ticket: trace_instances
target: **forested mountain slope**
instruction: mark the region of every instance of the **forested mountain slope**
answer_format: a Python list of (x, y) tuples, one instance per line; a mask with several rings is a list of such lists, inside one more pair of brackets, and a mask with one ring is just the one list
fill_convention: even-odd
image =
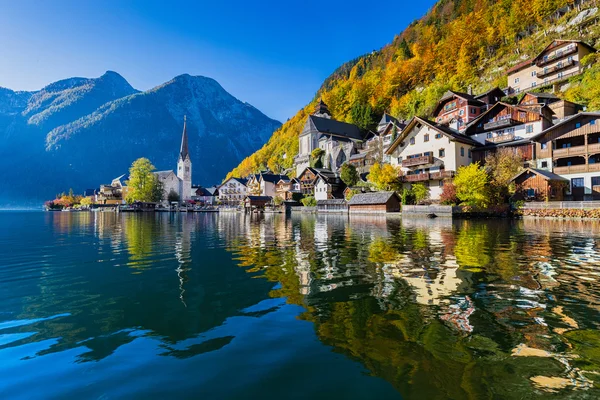
[[(267, 167), (277, 172), (291, 167), (298, 148), (297, 138), (307, 117), (320, 96), (328, 104), (334, 118), (369, 128), (386, 111), (401, 118), (409, 118), (415, 115), (428, 115), (443, 93), (449, 89), (464, 91), (470, 86), (475, 93), (483, 92), (495, 86), (507, 87), (506, 70), (517, 63), (536, 55), (554, 39), (582, 39), (594, 46), (598, 45), (599, 34), (597, 1), (547, 0), (441, 0), (421, 19), (414, 22), (385, 47), (344, 64), (328, 77), (310, 103), (282, 126), (260, 150), (245, 159), (227, 176), (243, 176)], [(600, 108), (600, 67), (594, 65), (581, 76), (573, 78), (569, 84), (563, 86), (564, 97), (581, 103), (593, 109)], [(394, 23), (392, 17), (384, 23)]]

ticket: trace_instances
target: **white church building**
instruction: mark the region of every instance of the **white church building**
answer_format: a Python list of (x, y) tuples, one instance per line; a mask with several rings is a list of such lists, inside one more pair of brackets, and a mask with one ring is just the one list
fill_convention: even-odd
[(154, 172), (162, 183), (164, 191), (163, 196), (163, 201), (164, 203), (168, 202), (169, 193), (173, 192), (177, 193), (180, 201), (187, 201), (192, 199), (192, 166), (188, 146), (188, 139), (186, 127), (186, 118), (184, 115), (184, 121), (181, 145), (177, 165), (177, 172), (170, 170)]

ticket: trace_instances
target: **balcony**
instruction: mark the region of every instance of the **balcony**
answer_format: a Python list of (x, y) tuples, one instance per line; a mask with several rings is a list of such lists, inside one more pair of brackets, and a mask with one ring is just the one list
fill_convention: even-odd
[(417, 182), (421, 182), (430, 180), (430, 174), (426, 173), (423, 173), (419, 174), (412, 174), (403, 176), (403, 181), (406, 182), (412, 182), (410, 183)]
[(588, 165), (586, 164), (581, 164), (583, 165), (579, 165), (560, 167), (555, 167), (553, 168), (553, 172), (560, 175), (567, 174), (581, 173), (588, 172)]
[(588, 147), (588, 152), (591, 153), (600, 152), (600, 143), (595, 143), (593, 144), (589, 144)]
[(576, 146), (574, 147), (562, 148), (554, 149), (553, 154), (554, 158), (572, 156), (577, 156), (586, 154), (586, 146)]
[(537, 65), (540, 66), (546, 65), (556, 60), (578, 52), (577, 46), (571, 46), (562, 50), (558, 50), (553, 56), (550, 56), (545, 59), (540, 60)]
[(433, 156), (431, 155), (427, 155), (429, 156), (424, 156), (412, 158), (407, 159), (402, 161), (402, 166), (405, 167), (411, 167), (423, 165), (432, 164), (433, 162)]
[(509, 133), (511, 134), (501, 135), (486, 139), (487, 142), (494, 143), (502, 143), (511, 141), (515, 140), (515, 134), (513, 133)]
[(454, 178), (455, 172), (453, 171), (438, 171), (440, 172), (436, 172), (430, 173), (430, 179), (435, 180), (439, 180), (450, 179)]
[(487, 130), (491, 130), (496, 129), (513, 126), (514, 125), (521, 124), (521, 122), (516, 120), (512, 118), (507, 118), (503, 119), (489, 122), (485, 124), (484, 125), (484, 129)]
[(546, 68), (542, 71), (538, 72), (537, 77), (542, 78), (546, 76), (551, 75), (557, 72), (573, 66), (575, 65), (575, 61), (573, 60), (569, 60), (564, 62), (559, 65), (550, 68)]

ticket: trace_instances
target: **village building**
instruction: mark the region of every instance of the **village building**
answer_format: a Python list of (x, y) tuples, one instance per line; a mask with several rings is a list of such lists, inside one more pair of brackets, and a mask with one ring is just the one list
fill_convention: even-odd
[(414, 117), (392, 144), (387, 151), (392, 165), (401, 167), (402, 173), (402, 180), (406, 186), (416, 183), (422, 183), (429, 187), (431, 200), (438, 200), (445, 180), (453, 178), (455, 173), (459, 167), (469, 165), (472, 161), (472, 151), (480, 145), (478, 142), (447, 127), (419, 117)]
[(171, 170), (153, 172), (163, 185), (163, 203), (168, 203), (168, 198), (170, 193), (176, 193), (180, 202), (192, 200), (192, 165), (188, 145), (188, 138), (186, 126), (186, 118), (184, 115), (184, 120), (182, 137), (180, 150), (177, 163), (177, 174)]
[(330, 199), (343, 198), (343, 192), (345, 188), (344, 184), (338, 176), (334, 176), (322, 174), (319, 174), (314, 184), (314, 196), (316, 200), (326, 200)]
[(441, 98), (433, 112), (434, 118), (438, 124), (448, 126), (457, 131), (462, 131), (466, 128), (467, 124), (477, 118), (482, 113), (487, 104), (477, 99), (471, 94), (454, 91), (448, 91)]
[(508, 83), (512, 93), (520, 93), (538, 87), (547, 85), (564, 80), (572, 76), (580, 74), (584, 71), (580, 61), (589, 54), (596, 52), (595, 48), (580, 40), (554, 40), (540, 53), (532, 59), (519, 63), (508, 70)]
[(543, 170), (527, 168), (514, 177), (511, 181), (516, 187), (515, 193), (513, 199), (532, 201), (564, 201), (566, 189), (569, 184), (568, 180), (547, 170)]
[(206, 188), (199, 186), (195, 186), (197, 187), (192, 187), (192, 200), (205, 205), (213, 205), (217, 204), (218, 198), (218, 187), (214, 186)]
[(289, 178), (285, 175), (275, 174), (264, 172), (263, 172), (249, 176), (247, 184), (248, 192), (249, 195), (258, 196), (268, 196), (272, 197), (276, 196), (276, 186), (279, 181), (286, 178), (289, 182)]
[(377, 214), (380, 213), (399, 212), (401, 208), (401, 197), (395, 192), (368, 192), (366, 193), (358, 193), (353, 196), (348, 203), (348, 208), (350, 213), (373, 213)]
[(482, 102), (484, 105), (481, 109), (482, 112), (486, 111), (498, 102), (502, 100), (506, 95), (505, 91), (497, 87), (496, 87), (486, 92), (475, 96), (474, 95), (475, 100)]
[(303, 129), (299, 136), (299, 154), (295, 157), (296, 173), (298, 177), (310, 164), (312, 150), (319, 148), (324, 151), (324, 167), (332, 171), (337, 171), (352, 155), (357, 153), (362, 147), (365, 136), (361, 131), (358, 126), (339, 121), (332, 119), (327, 105), (321, 100), (320, 100), (313, 114), (309, 116)]
[(273, 198), (270, 196), (258, 196), (248, 195), (244, 200), (244, 205), (247, 211), (258, 209), (259, 210), (264, 210), (268, 206), (272, 204)]
[(600, 112), (582, 112), (566, 119), (548, 128), (535, 137), (535, 168), (542, 170), (547, 170), (561, 176), (569, 181), (567, 189), (568, 199), (578, 201), (585, 200), (600, 199)]
[(348, 205), (345, 199), (327, 199), (325, 200), (321, 200), (317, 201), (317, 211), (320, 213), (348, 213)]
[(300, 183), (296, 178), (291, 179), (283, 174), (280, 179), (275, 186), (275, 195), (280, 198), (284, 201), (292, 201), (295, 197), (298, 198), (301, 196), (301, 192)]
[(303, 195), (308, 196), (315, 196), (315, 185), (319, 177), (323, 177), (327, 180), (335, 180), (338, 175), (329, 170), (309, 167), (306, 167), (303, 171), (297, 178), (300, 184), (300, 190)]
[(123, 185), (122, 180), (126, 175), (122, 175), (118, 177), (113, 179), (109, 185), (101, 185), (98, 193), (96, 196), (96, 201), (98, 204), (109, 205), (117, 205), (125, 203), (125, 199), (127, 192), (126, 186)]
[(218, 200), (221, 204), (228, 205), (239, 205), (247, 196), (247, 179), (241, 178), (237, 178), (233, 177), (226, 180), (218, 189)]

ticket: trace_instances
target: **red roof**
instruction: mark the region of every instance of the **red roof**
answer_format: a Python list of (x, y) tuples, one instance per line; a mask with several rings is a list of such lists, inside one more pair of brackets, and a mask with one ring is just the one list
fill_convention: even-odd
[(513, 73), (532, 65), (533, 59), (529, 59), (515, 65), (509, 69), (508, 68), (507, 73)]

